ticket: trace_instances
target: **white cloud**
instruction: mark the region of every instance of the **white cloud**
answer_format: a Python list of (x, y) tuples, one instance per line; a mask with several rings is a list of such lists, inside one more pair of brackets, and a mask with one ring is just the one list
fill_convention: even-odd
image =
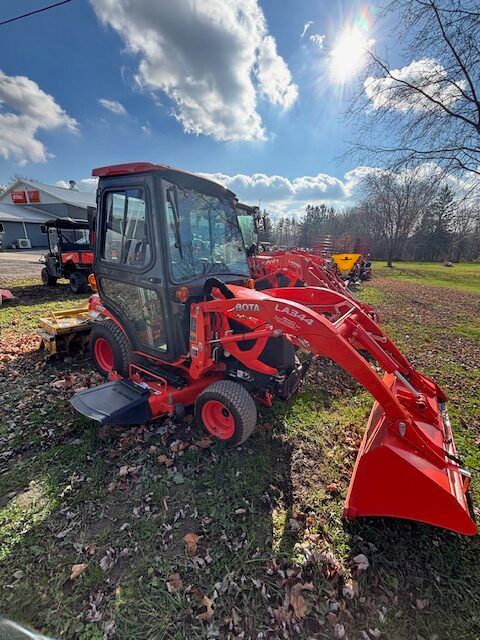
[(104, 98), (100, 98), (98, 101), (103, 107), (112, 112), (116, 114), (122, 115), (126, 115), (127, 112), (121, 103), (117, 101)]
[(313, 23), (313, 21), (309, 21), (303, 25), (305, 26), (304, 27), (302, 33), (300, 37), (301, 38), (303, 39), (307, 31)]
[(302, 207), (304, 203), (319, 201), (341, 201), (346, 199), (349, 195), (344, 182), (332, 176), (325, 174), (318, 174), (314, 176), (303, 176), (292, 179), (277, 175), (268, 175), (259, 173), (250, 175), (240, 174), (230, 176), (219, 173), (214, 174), (201, 174), (223, 185), (235, 193), (239, 199), (254, 204), (261, 200), (262, 206), (270, 206), (287, 211), (296, 210)]
[(309, 39), (312, 43), (316, 44), (321, 48), (323, 48), (323, 44), (326, 37), (325, 35), (317, 34), (311, 34), (309, 38)]
[(188, 133), (209, 135), (219, 140), (238, 141), (264, 140), (267, 134), (256, 107), (259, 94), (278, 107), (287, 108), (296, 100), (298, 90), (292, 79), (287, 65), (277, 51), (274, 38), (269, 35), (265, 17), (257, 0), (244, 0), (240, 3), (235, 0), (178, 0), (174, 3), (150, 0), (92, 0), (92, 5), (100, 21), (116, 30), (125, 42), (129, 52), (140, 58), (136, 81), (149, 92), (163, 91), (174, 103), (174, 115)]
[(41, 90), (37, 83), (24, 76), (8, 76), (0, 70), (0, 155), (8, 160), (13, 159), (23, 166), (28, 162), (46, 162), (50, 155), (43, 144), (36, 136), (39, 129), (50, 130), (63, 128), (71, 132), (77, 132), (77, 122), (60, 107), (52, 96)]
[(423, 111), (429, 111), (437, 108), (428, 98), (404, 84), (406, 82), (421, 89), (425, 94), (447, 106), (451, 105), (461, 98), (459, 87), (463, 89), (465, 85), (465, 81), (459, 81), (457, 87), (451, 83), (446, 69), (435, 59), (426, 58), (419, 60), (415, 60), (403, 68), (391, 70), (391, 76), (379, 78), (369, 77), (364, 81), (364, 89), (374, 109), (394, 109), (401, 112), (406, 112), (410, 110)]
[[(324, 203), (341, 208), (353, 205), (362, 196), (361, 183), (370, 174), (392, 174), (400, 179), (410, 172), (414, 172), (419, 179), (428, 179), (447, 182), (458, 195), (469, 194), (474, 183), (467, 177), (460, 177), (446, 173), (441, 167), (432, 162), (427, 162), (418, 167), (397, 172), (384, 168), (361, 165), (347, 172), (342, 179), (326, 174), (320, 173), (315, 176), (300, 176), (293, 179), (278, 175), (267, 175), (262, 173), (229, 175), (221, 173), (198, 173), (204, 177), (223, 185), (233, 191), (240, 201), (253, 205), (260, 203), (262, 208), (267, 208), (273, 217), (287, 216), (292, 217), (300, 217), (304, 214), (306, 205)], [(96, 176), (77, 180), (77, 186), (80, 191), (95, 192), (98, 182)], [(59, 180), (55, 185), (68, 188), (68, 180)]]
[(292, 77), (289, 68), (283, 59), (278, 55), (274, 38), (269, 35), (263, 38), (259, 48), (257, 64), (257, 77), (259, 81), (261, 93), (271, 103), (287, 109), (292, 106), (298, 96), (298, 87), (292, 83)]
[[(79, 191), (83, 191), (93, 193), (97, 190), (98, 178), (96, 177), (90, 177), (88, 178), (84, 178), (76, 181), (76, 185)], [(56, 186), (65, 188), (69, 189), (69, 181), (65, 180), (60, 180), (55, 183)]]

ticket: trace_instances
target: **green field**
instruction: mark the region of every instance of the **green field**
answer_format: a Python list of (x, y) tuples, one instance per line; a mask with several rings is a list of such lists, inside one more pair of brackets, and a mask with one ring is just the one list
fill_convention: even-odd
[(445, 267), (441, 264), (437, 263), (399, 262), (395, 263), (393, 268), (386, 267), (385, 263), (378, 261), (373, 263), (375, 272), (379, 275), (386, 277), (391, 277), (397, 280), (406, 280), (420, 284), (440, 286), (461, 291), (469, 291), (480, 292), (480, 264), (476, 263), (457, 263), (452, 267)]
[[(86, 355), (57, 362), (46, 361), (30, 336), (41, 313), (78, 304), (64, 286), (50, 291), (31, 280), (11, 284), (17, 303), (0, 310), (1, 345), (0, 436), (0, 613), (64, 640), (224, 638), (326, 638), (409, 640), (478, 640), (480, 636), (479, 540), (412, 523), (374, 519), (345, 523), (340, 516), (359, 441), (372, 403), (371, 397), (336, 366), (324, 360), (315, 362), (300, 394), (293, 401), (262, 410), (259, 429), (243, 447), (231, 451), (203, 439), (189, 415), (181, 426), (165, 421), (134, 429), (100, 429), (74, 413), (67, 401), (75, 389), (98, 381)], [(457, 446), (473, 473), (473, 504), (478, 515), (480, 484), (480, 366), (480, 265), (442, 265), (398, 263), (393, 270), (375, 262), (373, 280), (362, 287), (358, 295), (377, 307), (387, 330), (418, 368), (446, 388)], [(359, 575), (352, 571), (352, 557), (364, 553), (370, 566)], [(402, 482), (385, 471), (385, 483)], [(71, 579), (74, 564), (79, 575)]]

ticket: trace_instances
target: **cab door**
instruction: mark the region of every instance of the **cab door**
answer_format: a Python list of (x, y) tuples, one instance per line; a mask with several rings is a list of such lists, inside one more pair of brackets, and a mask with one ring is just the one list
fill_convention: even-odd
[(95, 245), (95, 273), (102, 304), (111, 311), (128, 335), (134, 350), (165, 359), (171, 359), (171, 341), (168, 334), (162, 287), (163, 277), (160, 260), (156, 259), (155, 247), (160, 246), (156, 239), (158, 231), (155, 227), (154, 204), (147, 180), (132, 175), (120, 183), (118, 179), (101, 189), (98, 194), (99, 214), (97, 222), (97, 239)]

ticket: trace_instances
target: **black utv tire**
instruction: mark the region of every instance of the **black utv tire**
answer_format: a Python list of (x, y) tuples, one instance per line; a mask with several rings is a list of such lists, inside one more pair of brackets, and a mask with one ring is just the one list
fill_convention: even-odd
[(73, 293), (78, 294), (85, 293), (88, 287), (88, 283), (86, 275), (80, 271), (73, 271), (70, 275), (69, 279), (70, 283), (70, 288)]
[[(90, 354), (95, 367), (100, 374), (106, 378), (112, 369), (122, 376), (128, 377), (130, 365), (133, 358), (130, 344), (124, 332), (111, 320), (105, 320), (101, 322), (93, 324), (90, 334), (89, 343)], [(99, 355), (99, 350), (96, 346), (97, 341), (103, 341), (107, 343), (111, 351), (113, 363), (111, 368), (106, 368), (105, 363)]]
[[(200, 393), (196, 400), (194, 409), (196, 421), (206, 432), (220, 439), (229, 447), (237, 446), (243, 443), (254, 431), (257, 421), (257, 409), (253, 399), (246, 389), (237, 382), (226, 380), (221, 380), (210, 385)], [(205, 406), (213, 401), (214, 406), (223, 405), (223, 411), (226, 421), (233, 421), (233, 433), (228, 436), (228, 430), (222, 434), (213, 427), (211, 423), (207, 426), (205, 422), (206, 415)]]
[(49, 286), (55, 286), (57, 283), (57, 278), (49, 274), (48, 270), (45, 266), (41, 271), (41, 278), (44, 285)]

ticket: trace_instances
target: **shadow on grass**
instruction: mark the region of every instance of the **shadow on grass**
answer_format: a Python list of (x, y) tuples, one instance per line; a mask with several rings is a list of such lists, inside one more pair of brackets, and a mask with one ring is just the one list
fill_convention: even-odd
[(14, 284), (8, 288), (16, 298), (5, 303), (5, 309), (43, 304), (55, 301), (60, 303), (71, 300), (78, 300), (79, 306), (85, 303), (85, 299), (89, 294), (84, 294), (76, 295), (71, 290), (68, 282), (61, 282), (54, 286), (44, 286), (40, 279), (37, 284)]

